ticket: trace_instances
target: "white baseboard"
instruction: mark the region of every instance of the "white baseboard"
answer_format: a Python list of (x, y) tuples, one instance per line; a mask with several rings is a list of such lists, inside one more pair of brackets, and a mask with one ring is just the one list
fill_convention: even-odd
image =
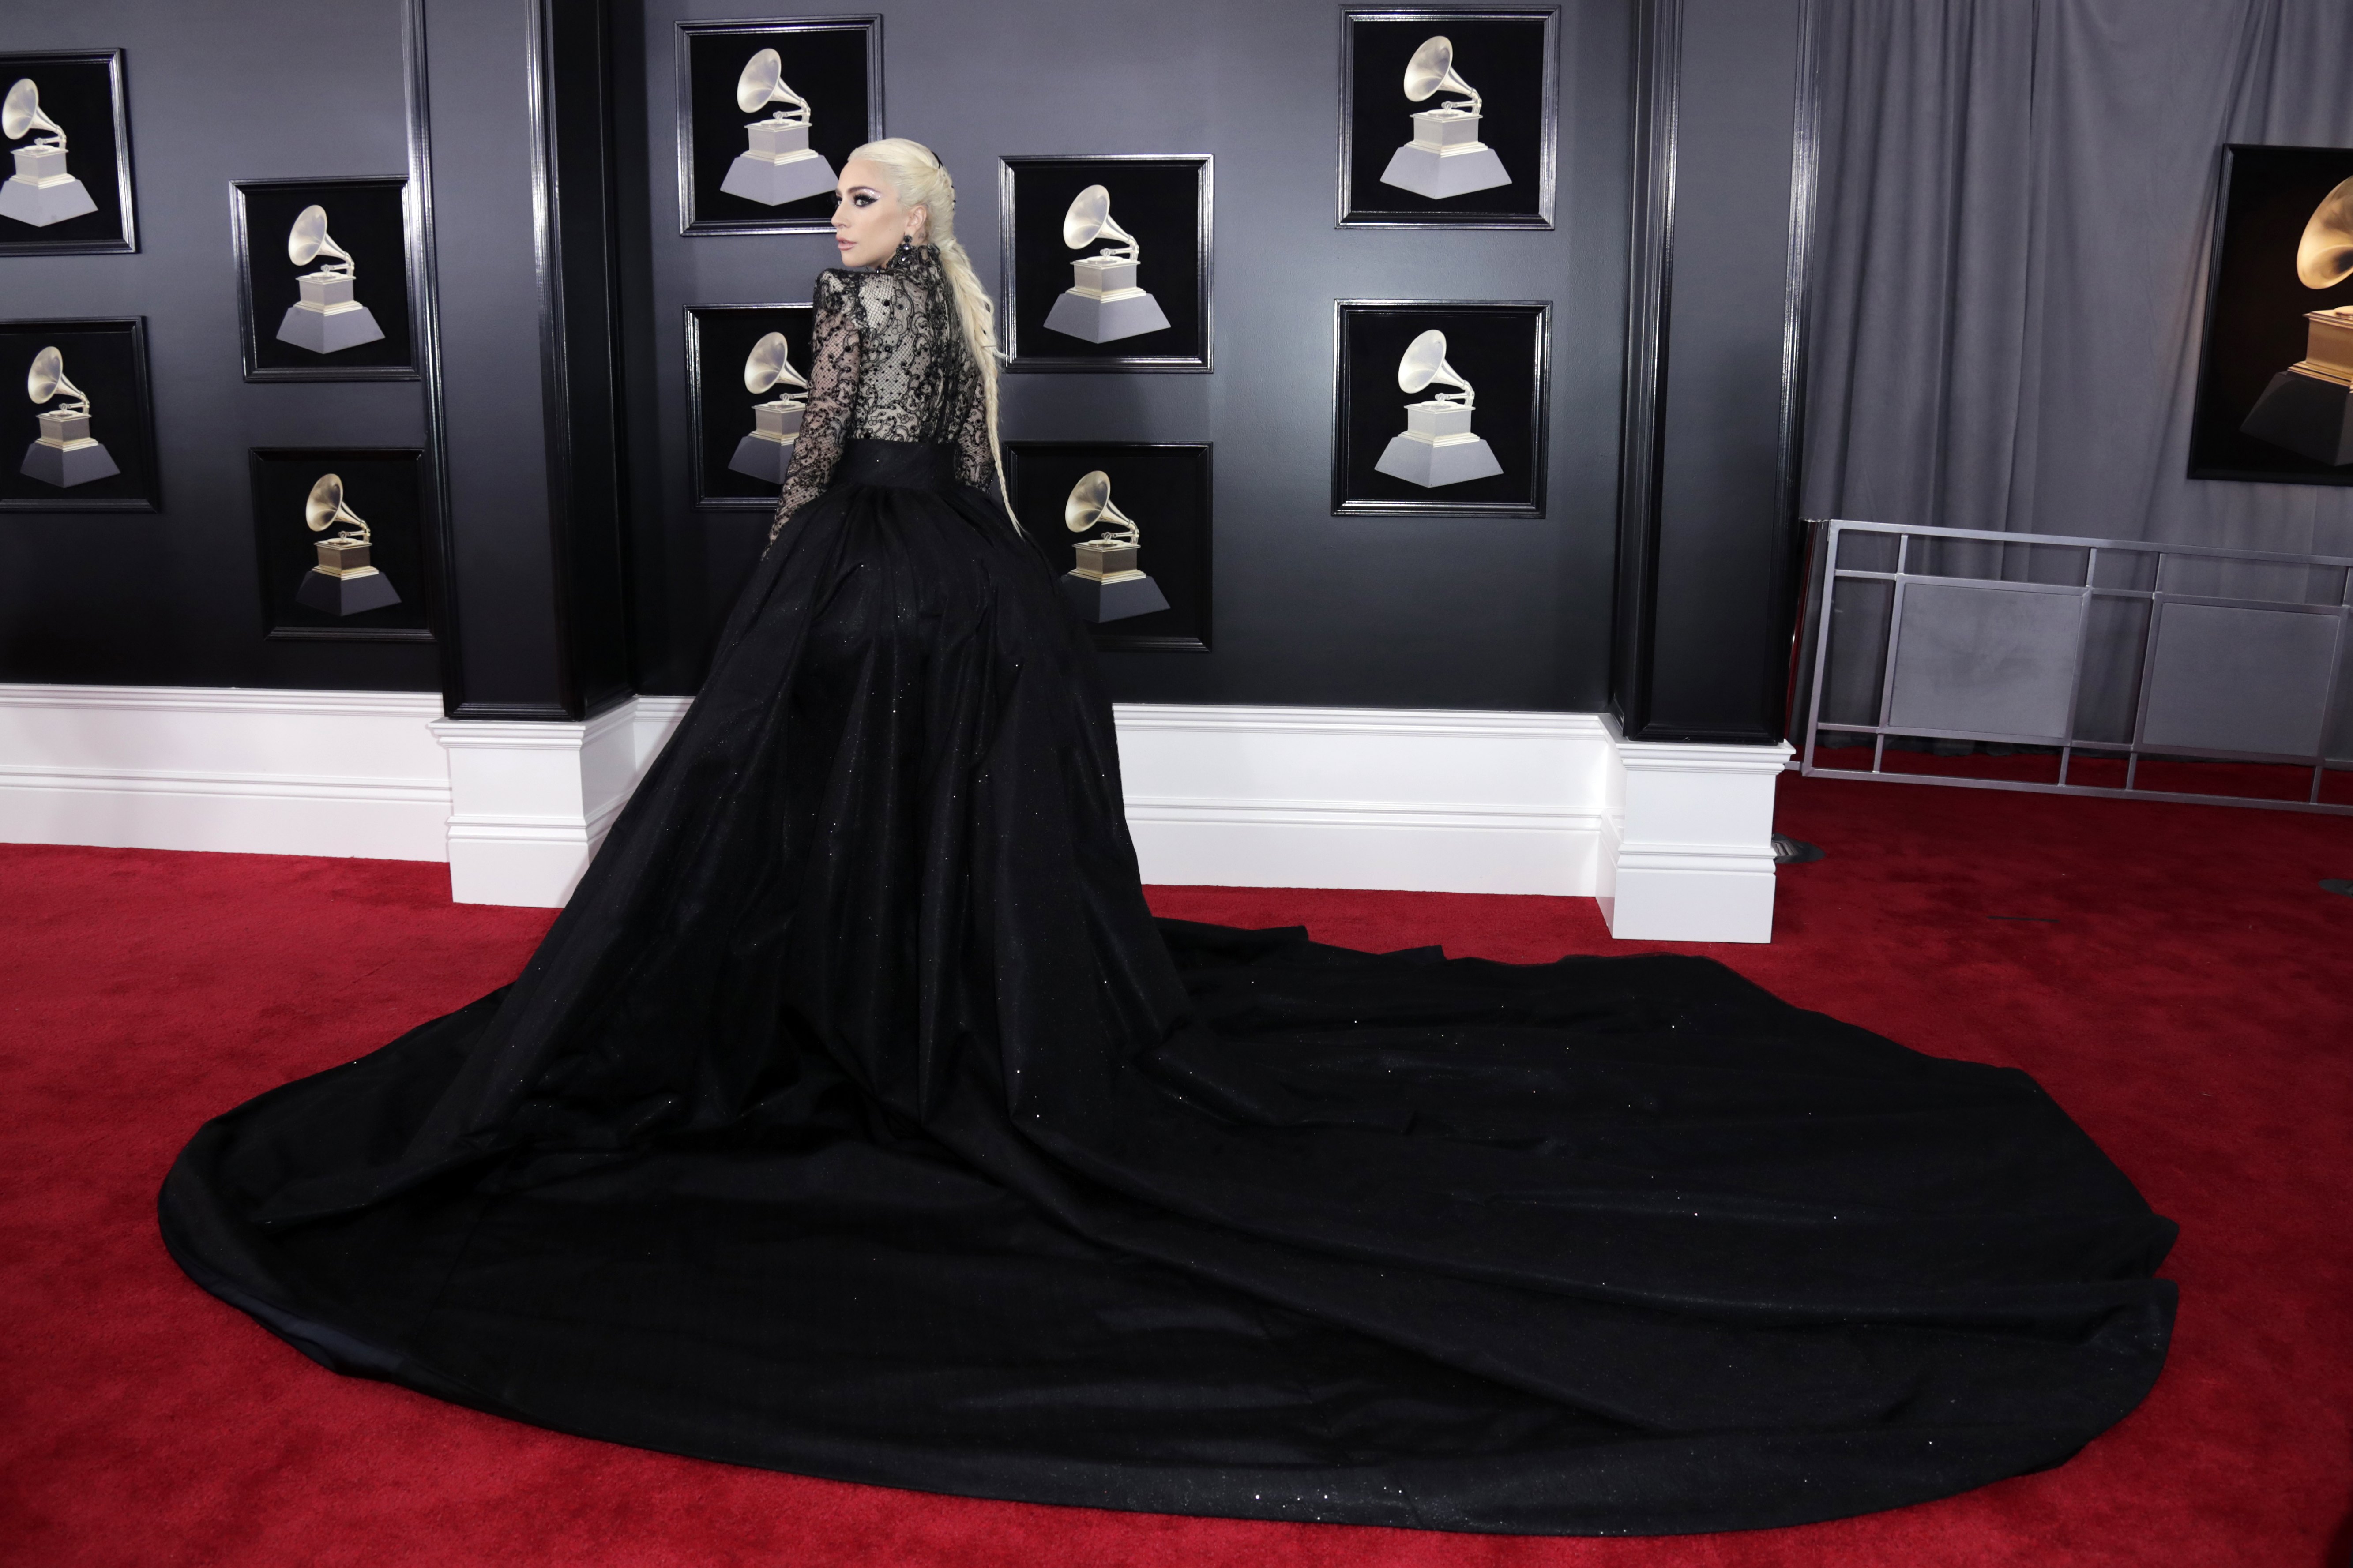
[(451, 795), (448, 768), (426, 725), (441, 715), (437, 694), (0, 684), (0, 841), (427, 860), (443, 859)]
[[(1772, 782), (1788, 748), (1627, 743), (1600, 715), (1125, 704), (1115, 709), (1128, 817), (1145, 880), (1164, 884), (1374, 889), (1598, 896), (1618, 936), (1740, 942), (1769, 941), (1774, 879), (1770, 847)], [(641, 697), (582, 723), (444, 721), (432, 695), (0, 685), (0, 840), (448, 860), (459, 901), (561, 905), (649, 763), (674, 731), (691, 699)]]
[(516, 721), (435, 719), (428, 728), (447, 753), (451, 796), (447, 836), (453, 900), (461, 902), (559, 907), (566, 900), (639, 777), (638, 701), (634, 698), (585, 721)]
[(1791, 750), (1786, 743), (1766, 746), (1626, 742), (1605, 718), (1611, 744), (1597, 897), (1613, 935), (1620, 939), (1757, 942), (1770, 942), (1776, 877), (1771, 841), (1776, 781)]
[(1595, 889), (1608, 735), (1595, 714), (1121, 704), (1115, 710), (1128, 819), (1145, 881), (1163, 884), (1383, 889), (1589, 896)]

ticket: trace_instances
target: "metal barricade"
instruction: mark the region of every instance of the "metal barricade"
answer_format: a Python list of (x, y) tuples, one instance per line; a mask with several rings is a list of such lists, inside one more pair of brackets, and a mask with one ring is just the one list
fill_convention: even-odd
[[(1803, 721), (1799, 765), (1805, 774), (2353, 813), (2353, 559), (1824, 519), (1815, 521), (1791, 695)], [(1907, 758), (1988, 754), (1988, 749), (2040, 761), (2047, 779), (2001, 761), (1921, 766)], [(2253, 794), (2217, 790), (2224, 773), (2253, 778)], [(2247, 763), (2226, 771), (2188, 764)]]

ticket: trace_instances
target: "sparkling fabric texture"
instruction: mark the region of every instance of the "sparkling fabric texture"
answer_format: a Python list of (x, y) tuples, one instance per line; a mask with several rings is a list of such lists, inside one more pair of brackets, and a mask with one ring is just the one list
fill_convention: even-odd
[(517, 982), (361, 1059), (271, 1091), (200, 1128), (162, 1191), (163, 1237), (188, 1275), (324, 1364), (543, 1426), (648, 1447), (898, 1487), (1102, 1507), (1482, 1531), (1660, 1533), (1789, 1524), (1925, 1500), (2060, 1462), (2137, 1405), (2164, 1365), (2174, 1288), (2153, 1277), (2175, 1230), (2025, 1073), (1924, 1055), (1774, 997), (1707, 959), (1663, 954), (1512, 965), (1153, 919), (1124, 819), (1116, 729), (1088, 631), (1066, 612), (1045, 559), (983, 489), (972, 362), (945, 327), (934, 262), (822, 282), (816, 424), (789, 523), (751, 572), (697, 697)]
[(983, 381), (965, 343), (950, 288), (933, 246), (909, 247), (880, 270), (829, 269), (820, 274), (814, 291), (813, 343), (805, 412), (769, 534), (772, 542), (788, 520), (829, 485), (846, 440), (860, 438), (942, 444), (955, 451), (961, 480), (984, 491), (995, 492), (997, 481), (988, 437)]

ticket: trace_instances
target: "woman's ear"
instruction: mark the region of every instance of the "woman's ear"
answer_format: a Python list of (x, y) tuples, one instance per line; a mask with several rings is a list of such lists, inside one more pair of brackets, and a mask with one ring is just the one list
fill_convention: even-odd
[(906, 223), (906, 235), (909, 239), (919, 241), (924, 240), (928, 228), (928, 208), (919, 205), (909, 209)]

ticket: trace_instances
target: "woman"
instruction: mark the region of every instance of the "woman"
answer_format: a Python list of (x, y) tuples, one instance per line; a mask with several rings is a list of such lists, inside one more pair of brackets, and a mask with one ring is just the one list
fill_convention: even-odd
[(843, 169), (839, 269), (820, 278), (809, 404), (773, 540), (724, 628), (705, 689), (518, 982), (354, 1063), (275, 1090), (204, 1127), (164, 1185), (164, 1234), (190, 1275), (328, 1365), (561, 1429), (710, 1458), (932, 1490), (1182, 1512), (1535, 1532), (1662, 1532), (1787, 1524), (1905, 1503), (2058, 1462), (2137, 1403), (2163, 1363), (2172, 1288), (2150, 1278), (2174, 1231), (2024, 1074), (1929, 1058), (1778, 1001), (1711, 962), (1664, 955), (1514, 967), (1151, 919), (1124, 824), (1113, 731), (1088, 642), (999, 500), (989, 309), (954, 233), (954, 189), (935, 157), (896, 139), (862, 147)]

